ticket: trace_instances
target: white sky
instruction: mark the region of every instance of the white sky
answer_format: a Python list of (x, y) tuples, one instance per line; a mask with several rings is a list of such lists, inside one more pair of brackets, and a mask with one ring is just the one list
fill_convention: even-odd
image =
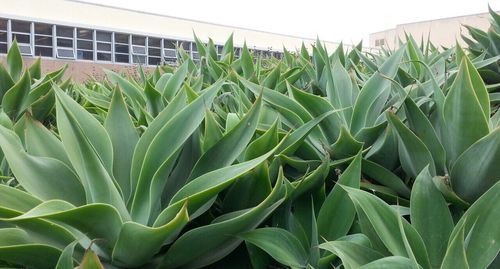
[(292, 0), (287, 1), (257, 0), (242, 1), (238, 0), (140, 0), (83, 0), (83, 1), (172, 16), (234, 26), (242, 27), (310, 38), (318, 36), (323, 40), (350, 43), (356, 43), (363, 39), (364, 44), (368, 44), (368, 34), (392, 28), (397, 24), (471, 14), (488, 12), (488, 2), (494, 10), (500, 10), (500, 0), (374, 0), (306, 0), (302, 1)]

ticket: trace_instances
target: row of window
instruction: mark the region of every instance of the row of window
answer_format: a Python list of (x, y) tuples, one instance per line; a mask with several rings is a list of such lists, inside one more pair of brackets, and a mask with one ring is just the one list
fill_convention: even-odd
[[(7, 53), (9, 44), (15, 39), (18, 43), (21, 53), (26, 56), (37, 56), (58, 58), (120, 63), (134, 63), (152, 65), (157, 65), (163, 63), (175, 64), (177, 60), (177, 49), (181, 47), (196, 61), (200, 61), (196, 43), (184, 40), (169, 39), (90, 29), (26, 21), (14, 20), (0, 18), (0, 53)], [(282, 53), (277, 51), (253, 50), (254, 56), (271, 57), (282, 58)], [(223, 45), (216, 45), (218, 56), (221, 57)], [(235, 48), (235, 56), (239, 57), (242, 48)]]

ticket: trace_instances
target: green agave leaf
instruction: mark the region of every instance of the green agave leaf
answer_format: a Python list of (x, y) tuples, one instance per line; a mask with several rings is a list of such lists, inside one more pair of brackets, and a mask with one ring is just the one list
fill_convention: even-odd
[(57, 221), (73, 227), (92, 239), (98, 239), (95, 244), (102, 247), (109, 255), (117, 240), (122, 226), (122, 219), (115, 208), (106, 204), (92, 204), (76, 207), (67, 202), (60, 200), (51, 200), (40, 204), (22, 215), (9, 219), (9, 221), (15, 221), (35, 219), (45, 219), (53, 221)]
[(353, 204), (344, 190), (338, 184), (355, 188), (359, 188), (361, 175), (361, 163), (362, 155), (360, 151), (339, 178), (331, 192), (328, 195), (322, 205), (318, 215), (317, 223), (319, 234), (321, 237), (328, 241), (332, 241), (346, 235), (352, 225), (356, 212)]
[[(392, 254), (398, 256), (408, 257), (408, 255), (402, 234), (394, 231), (399, 231), (399, 226), (397, 218), (401, 218), (394, 209), (379, 198), (366, 192), (352, 188), (342, 186), (346, 191), (353, 202), (360, 218), (366, 218), (379, 238)], [(430, 264), (427, 252), (423, 240), (415, 229), (403, 218), (402, 225), (412, 252), (415, 256), (419, 264), (425, 268), (429, 268)], [(367, 234), (370, 238), (373, 242), (371, 235)]]
[(132, 159), (135, 147), (139, 139), (139, 136), (136, 130), (121, 91), (119, 88), (115, 88), (112, 99), (111, 104), (104, 123), (104, 127), (109, 135), (113, 149), (113, 154), (114, 158), (113, 163), (113, 174), (122, 191), (124, 201), (128, 201), (131, 195), (130, 167), (132, 163)]
[[(373, 126), (382, 109), (385, 104), (387, 97), (383, 98), (385, 93), (390, 92), (391, 81), (386, 78), (387, 77), (391, 79), (395, 76), (401, 59), (406, 48), (402, 47), (391, 55), (370, 78), (364, 85), (355, 103), (353, 110), (351, 125), (350, 124), (351, 133), (356, 134), (364, 127)], [(374, 101), (380, 98), (384, 102), (375, 103)]]
[(191, 217), (194, 218), (203, 212), (196, 212), (200, 210), (204, 211), (207, 210), (204, 206), (214, 198), (217, 194), (228, 186), (241, 176), (258, 166), (271, 156), (276, 151), (279, 145), (263, 155), (251, 160), (212, 171), (192, 180), (178, 191), (171, 200), (168, 207), (162, 212), (156, 221), (154, 226), (159, 225), (169, 219), (172, 214), (178, 207), (186, 201), (188, 201), (188, 211)]
[(258, 97), (254, 105), (248, 112), (231, 131), (227, 132), (219, 141), (206, 152), (201, 157), (196, 164), (191, 173), (190, 178), (191, 179), (198, 177), (206, 173), (232, 164), (236, 159), (245, 149), (252, 138), (256, 129), (262, 104), (262, 96)]
[[(452, 166), (459, 156), (475, 142), (485, 136), (489, 133), (488, 119), (485, 115), (483, 108), (483, 104), (484, 100), (479, 99), (481, 96), (481, 91), (484, 90), (487, 99), (487, 92), (484, 86), (476, 92), (474, 87), (483, 82), (472, 82), (473, 79), (478, 79), (472, 74), (474, 69), (470, 67), (468, 59), (465, 56), (462, 61), (457, 75), (446, 97), (444, 105), (444, 124), (446, 128), (446, 139), (442, 139), (445, 143), (445, 147), (449, 166)], [(489, 100), (486, 105), (489, 107)]]
[(23, 64), (22, 57), (16, 40), (15, 39), (12, 43), (7, 55), (7, 62), (8, 68), (10, 75), (14, 81), (18, 81), (21, 76), (22, 72)]
[(82, 185), (77, 177), (65, 164), (55, 159), (50, 158), (38, 157), (27, 154), (24, 150), (20, 140), (14, 132), (0, 126), (0, 144), (10, 168), (16, 177), (17, 180), (25, 190), (43, 200), (56, 199), (61, 199), (66, 200), (76, 205), (80, 205), (85, 203), (85, 192)]
[(250, 242), (266, 252), (276, 260), (282, 264), (292, 267), (304, 268), (307, 264), (309, 256), (308, 254), (300, 242), (293, 234), (286, 230), (279, 228), (270, 227), (268, 228), (261, 228), (238, 235), (243, 238), (246, 242)]
[(394, 113), (388, 112), (386, 115), (388, 120), (395, 129), (398, 135), (399, 140), (398, 147), (401, 164), (405, 172), (413, 178), (416, 178), (419, 172), (429, 164), (429, 170), (433, 176), (436, 174), (436, 170), (432, 156), (428, 149), (421, 139), (416, 135), (397, 118)]
[(4, 94), (13, 86), (14, 86), (15, 82), (14, 81), (8, 72), (2, 64), (0, 64), (0, 100), (3, 99)]
[(332, 158), (336, 159), (340, 159), (350, 157), (354, 155), (362, 149), (364, 143), (357, 141), (349, 132), (346, 127), (342, 126), (339, 137), (335, 143), (331, 145), (331, 152)]
[(30, 75), (28, 71), (26, 71), (21, 78), (17, 81), (15, 85), (10, 88), (3, 96), (2, 101), (2, 106), (3, 110), (8, 116), (14, 120), (18, 119), (21, 114), (23, 113), (27, 106), (28, 95), (31, 87), (31, 80)]
[[(195, 100), (175, 115), (162, 127), (156, 133), (146, 137), (143, 135), (137, 144), (132, 161), (132, 170), (131, 175), (134, 179), (137, 175), (137, 186), (134, 193), (131, 208), (131, 213), (134, 220), (145, 225), (149, 221), (153, 209), (159, 201), (167, 177), (173, 167), (173, 162), (181, 147), (194, 131), (197, 129), (204, 117), (204, 107), (211, 104), (215, 96), (223, 84), (221, 79), (211, 86), (201, 95)], [(158, 126), (151, 130), (149, 129), (145, 132), (156, 131)], [(139, 148), (143, 146), (147, 148), (146, 153), (143, 148)], [(163, 116), (158, 120), (163, 121)], [(132, 185), (136, 181), (132, 179)], [(165, 146), (165, 141), (169, 142)], [(158, 116), (155, 121), (160, 117)]]
[(105, 269), (96, 253), (93, 250), (89, 249), (88, 248), (80, 264), (79, 269)]
[(467, 201), (472, 202), (477, 199), (500, 179), (500, 128), (497, 127), (494, 131), (482, 138), (470, 146), (456, 161), (451, 171), (450, 176), (451, 185), (453, 189), (459, 196)]
[(151, 83), (147, 82), (146, 81), (146, 85), (144, 89), (144, 93), (146, 98), (146, 105), (147, 109), (153, 117), (157, 116), (159, 112), (163, 109), (164, 105), (162, 100), (161, 93), (157, 91)]
[(440, 142), (436, 133), (429, 120), (411, 98), (405, 98), (404, 105), (407, 119), (409, 127), (422, 141), (426, 146), (431, 154), (435, 163), (436, 169), (438, 174), (445, 174), (446, 168), (446, 154), (444, 148)]
[(118, 74), (110, 70), (103, 69), (107, 77), (112, 84), (116, 84), (120, 86), (120, 87), (123, 91), (131, 100), (131, 102), (136, 103), (142, 107), (146, 104), (146, 101), (144, 92), (138, 87), (132, 83), (128, 80), (122, 77)]
[(216, 119), (215, 120), (216, 115), (207, 108), (205, 110), (204, 130), (204, 134), (203, 145), (202, 145), (204, 152), (205, 152), (222, 138), (223, 134), (220, 126)]
[(389, 257), (385, 257), (371, 262), (360, 267), (360, 269), (415, 269), (415, 268), (412, 263), (411, 260), (405, 257), (397, 256), (391, 256)]
[(454, 226), (453, 220), (448, 207), (447, 203), (440, 192), (433, 183), (428, 167), (426, 167), (420, 173), (415, 180), (412, 190), (410, 202), (411, 220), (412, 225), (422, 238), (428, 252), (430, 263), (433, 268), (438, 268), (441, 264), (446, 251), (448, 239)]
[[(339, 108), (345, 108), (354, 106), (354, 101), (353, 97), (354, 91), (352, 84), (351, 79), (346, 69), (342, 66), (340, 62), (337, 62), (333, 65), (332, 74), (333, 85), (338, 94), (340, 106)], [(346, 122), (350, 122), (352, 115), (352, 110), (346, 110), (342, 113)]]
[(188, 68), (189, 63), (188, 62), (184, 62), (174, 73), (168, 80), (164, 88), (160, 91), (162, 94), (163, 98), (164, 98), (170, 102), (174, 97), (177, 93), (181, 87), (188, 74), (189, 69)]
[(383, 257), (380, 253), (368, 247), (359, 244), (354, 242), (344, 241), (330, 241), (319, 245), (319, 248), (324, 249), (334, 254), (339, 257), (342, 261), (343, 266), (347, 269), (359, 268), (362, 266), (375, 260), (377, 260)]
[(369, 177), (381, 184), (395, 191), (397, 194), (407, 198), (410, 197), (410, 190), (408, 186), (403, 182), (403, 180), (389, 170), (382, 166), (376, 163), (369, 160), (363, 159), (362, 162), (363, 162), (362, 167), (362, 172)]
[(465, 239), (464, 235), (465, 221), (460, 224), (460, 226), (455, 227), (456, 233), (454, 237), (450, 238), (450, 242), (443, 260), (442, 264), (440, 268), (443, 269), (452, 269), (450, 268), (466, 269), (470, 268), (467, 260), (464, 241)]
[(262, 135), (256, 139), (251, 142), (246, 149), (245, 154), (245, 160), (249, 160), (257, 157), (261, 155), (275, 147), (279, 142), (278, 131), (278, 127), (280, 122), (277, 118), (270, 128)]
[(253, 58), (250, 54), (246, 44), (246, 42), (245, 42), (243, 47), (241, 50), (241, 55), (240, 62), (244, 77), (248, 79), (251, 78), (254, 73), (254, 67)]
[[(184, 234), (178, 239), (174, 243), (167, 253), (161, 264), (160, 268), (175, 268), (179, 267), (186, 268), (199, 268), (212, 263), (224, 257), (235, 249), (243, 240), (236, 236), (240, 234), (254, 229), (264, 220), (284, 201), (286, 194), (283, 188), (283, 182), (284, 178), (281, 170), (278, 176), (278, 179), (274, 188), (270, 195), (257, 206), (247, 210), (233, 212), (222, 216), (214, 220), (212, 224), (193, 229)], [(198, 247), (192, 249), (196, 243)], [(197, 244), (202, 241), (204, 244)]]
[(0, 260), (13, 264), (28, 267), (44, 269), (52, 269), (56, 265), (59, 255), (61, 254), (61, 250), (50, 246), (33, 242), (25, 231), (17, 228), (4, 228), (0, 230)]
[[(118, 264), (122, 264), (127, 267), (138, 267), (148, 262), (160, 249), (163, 245), (169, 243), (174, 237), (178, 235), (189, 220), (186, 204), (185, 204), (178, 213), (175, 218), (168, 223), (162, 226), (153, 228), (149, 227), (133, 222), (125, 222), (121, 230), (114, 248), (112, 257), (114, 262)], [(131, 242), (142, 242), (139, 244), (131, 244)]]
[(21, 212), (26, 212), (33, 208), (42, 202), (42, 201), (29, 193), (7, 185), (0, 184), (0, 197), (3, 197), (0, 200), (0, 207), (9, 209)]
[(34, 63), (28, 69), (30, 74), (33, 81), (34, 83), (34, 80), (38, 80), (40, 79), (42, 75), (41, 66), (41, 57), (37, 57)]
[(105, 129), (93, 116), (56, 86), (54, 84), (56, 93), (57, 101), (56, 109), (57, 115), (57, 123), (63, 145), (76, 172), (79, 176), (85, 191), (87, 202), (93, 202), (106, 203), (114, 206), (125, 220), (129, 220), (129, 214), (122, 199), (119, 187), (112, 176), (113, 158), (113, 151), (110, 139)]
[(24, 119), (24, 140), (26, 147), (27, 152), (32, 155), (42, 157), (47, 157), (56, 159), (64, 163), (68, 168), (72, 169), (72, 166), (67, 154), (61, 141), (48, 129), (40, 122), (36, 120), (29, 116), (29, 114), (25, 114)]
[(293, 191), (290, 191), (290, 199), (294, 200), (304, 195), (312, 193), (323, 186), (323, 184), (330, 170), (330, 164), (328, 156), (326, 156), (322, 161), (321, 165), (308, 175), (297, 181), (292, 182), (291, 186), (293, 187)]
[(500, 207), (497, 202), (500, 196), (500, 181), (497, 181), (493, 186), (474, 202), (470, 208), (465, 213), (456, 225), (450, 237), (452, 239), (457, 237), (463, 224), (466, 237), (466, 256), (470, 268), (486, 268), (493, 261), (500, 251), (500, 226), (497, 225), (500, 214)]
[(59, 258), (55, 267), (55, 269), (71, 269), (75, 268), (74, 263), (75, 265), (75, 262), (73, 258), (74, 249), (75, 247), (78, 243), (78, 241), (74, 241), (74, 242), (66, 246), (63, 250)]

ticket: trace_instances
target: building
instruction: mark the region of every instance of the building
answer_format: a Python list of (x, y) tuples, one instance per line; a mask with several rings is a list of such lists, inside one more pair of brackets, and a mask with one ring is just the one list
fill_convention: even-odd
[(405, 33), (410, 34), (418, 43), (423, 39), (425, 43), (428, 39), (435, 45), (450, 47), (455, 45), (457, 40), (461, 46), (466, 46), (466, 44), (461, 37), (461, 33), (469, 37), (467, 30), (463, 25), (467, 25), (478, 28), (486, 32), (490, 25), (490, 13), (482, 13), (480, 14), (476, 14), (454, 17), (423, 21), (396, 25), (395, 28), (370, 34), (369, 39), (370, 48), (379, 48), (383, 47), (391, 49), (396, 49), (399, 45), (399, 40), (405, 40)]
[[(113, 70), (130, 70), (135, 69), (134, 65), (155, 66), (162, 63), (175, 64), (177, 60), (176, 48), (181, 47), (195, 59), (200, 59), (193, 38), (193, 31), (205, 43), (210, 36), (216, 45), (218, 52), (222, 52), (222, 46), (230, 35), (234, 35), (235, 56), (239, 57), (241, 48), (246, 40), (248, 48), (252, 50), (254, 55), (282, 57), (283, 46), (292, 51), (299, 49), (303, 42), (308, 48), (315, 40), (293, 36), (184, 19), (180, 18), (82, 2), (73, 0), (10, 0), (1, 2), (0, 17), (0, 62), (4, 57), (13, 40), (17, 40), (25, 62), (29, 64), (38, 56), (44, 57), (43, 64), (44, 70), (53, 70), (68, 63), (67, 73), (74, 77), (83, 79), (88, 76), (101, 77), (103, 67)], [(325, 42), (325, 46), (331, 51), (337, 47), (337, 43)]]

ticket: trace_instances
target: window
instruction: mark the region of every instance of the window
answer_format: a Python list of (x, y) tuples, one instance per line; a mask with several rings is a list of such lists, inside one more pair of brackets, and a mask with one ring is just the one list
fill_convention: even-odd
[(74, 46), (75, 28), (71, 27), (56, 25), (56, 37), (57, 35), (56, 44), (57, 48), (56, 53), (57, 58), (70, 59), (75, 59)]
[(96, 31), (95, 36), (96, 34), (96, 56), (97, 61), (108, 61), (108, 62), (112, 60), (112, 54), (111, 56), (112, 50), (112, 33), (108, 32)]
[(53, 30), (52, 25), (46, 24), (36, 23), (35, 26), (35, 56), (38, 56), (53, 57)]
[(93, 60), (94, 58), (93, 52), (94, 50), (94, 32), (93, 30), (87, 29), (78, 28), (77, 31), (77, 59), (86, 60)]
[(164, 44), (164, 58), (165, 62), (170, 63), (176, 63), (177, 61), (177, 51), (176, 53), (177, 45), (177, 41), (175, 40), (165, 39), (163, 40)]
[(31, 36), (31, 24), (30, 22), (20, 21), (16, 21), (12, 20), (11, 23), (12, 40), (16, 40), (18, 44), (20, 51), (22, 55), (27, 55), (32, 56), (33, 54), (32, 48), (31, 43), (32, 45)]
[(0, 19), (0, 53), (7, 53), (7, 25), (8, 21), (4, 19)]
[(237, 47), (236, 46), (234, 53), (234, 57), (237, 58), (235, 59), (240, 58), (241, 52), (241, 48)]
[(160, 65), (161, 63), (161, 44), (162, 40), (158, 38), (156, 38), (148, 37), (148, 64), (151, 65)]
[(195, 63), (199, 63), (200, 61), (200, 57), (198, 51), (197, 46), (195, 42), (191, 42), (192, 54), (191, 53), (192, 58)]
[(132, 61), (133, 63), (146, 64), (146, 56), (147, 58), (146, 49), (146, 37), (138, 36), (132, 36)]
[(375, 42), (375, 46), (384, 46), (385, 44), (385, 39), (376, 39)]
[(130, 35), (126, 34), (121, 34), (115, 33), (115, 51), (114, 55), (115, 59), (115, 62), (124, 63), (128, 63), (130, 62), (129, 55), (129, 39)]
[(223, 47), (222, 45), (216, 45), (217, 55), (217, 57), (219, 60), (222, 59), (222, 55)]

